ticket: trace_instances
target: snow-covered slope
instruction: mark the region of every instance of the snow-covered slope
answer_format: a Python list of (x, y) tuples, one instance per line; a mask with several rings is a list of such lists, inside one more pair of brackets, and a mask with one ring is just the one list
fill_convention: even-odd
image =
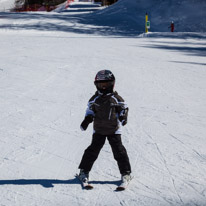
[[(155, 205), (166, 206), (174, 205), (179, 206), (205, 206), (206, 198), (206, 157), (205, 144), (206, 122), (205, 109), (206, 99), (205, 84), (206, 72), (205, 67), (206, 63), (204, 46), (206, 43), (205, 39), (159, 38), (114, 38), (62, 32), (20, 31), (0, 30), (0, 123), (0, 183), (1, 205), (12, 206), (29, 206), (96, 205), (108, 205), (151, 206)], [(74, 176), (78, 171), (78, 165), (84, 150), (91, 142), (92, 126), (85, 132), (80, 131), (79, 126), (83, 118), (88, 99), (96, 91), (93, 83), (96, 72), (102, 69), (108, 69), (112, 70), (117, 79), (115, 88), (126, 100), (130, 109), (128, 125), (123, 128), (122, 138), (129, 155), (131, 162), (134, 178), (128, 190), (122, 193), (114, 192), (120, 176), (116, 163), (113, 158), (108, 141), (104, 147), (91, 173), (91, 180), (95, 188), (93, 191), (83, 191)]]
[[(61, 13), (0, 13), (0, 167), (0, 206), (63, 206), (67, 205), (82, 206), (88, 205), (127, 206), (206, 206), (206, 141), (205, 137), (206, 131), (206, 72), (205, 68), (206, 64), (206, 37), (205, 33), (177, 33), (173, 34), (151, 33), (145, 38), (141, 35), (128, 38), (109, 33), (109, 28), (93, 24), (88, 24), (82, 19), (85, 15), (75, 14), (68, 11)], [(128, 123), (123, 129), (122, 139), (130, 158), (134, 178), (129, 187), (125, 192), (118, 193), (114, 191), (119, 182), (120, 176), (117, 165), (114, 160), (108, 141), (104, 146), (90, 174), (94, 190), (90, 191), (83, 190), (74, 176), (78, 171), (78, 166), (84, 151), (91, 141), (92, 124), (85, 133), (80, 130), (79, 125), (83, 119), (88, 100), (95, 91), (93, 82), (95, 74), (102, 69), (111, 69), (116, 78), (115, 88), (125, 99), (130, 109)], [(100, 29), (103, 35), (99, 34)]]

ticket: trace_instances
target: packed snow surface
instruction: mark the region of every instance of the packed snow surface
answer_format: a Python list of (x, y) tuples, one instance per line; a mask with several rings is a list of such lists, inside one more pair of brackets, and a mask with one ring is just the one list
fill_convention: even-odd
[[(0, 13), (0, 154), (0, 206), (62, 206), (66, 205), (83, 206), (87, 205), (110, 206), (122, 205), (127, 206), (206, 206), (206, 137), (206, 48), (206, 33), (150, 33), (146, 35), (133, 32), (132, 36), (125, 31), (115, 31), (116, 27), (95, 24), (84, 18), (85, 12), (85, 5), (77, 5), (62, 13)], [(122, 140), (128, 152), (130, 159), (134, 178), (126, 191), (122, 192), (114, 192), (120, 180), (120, 175), (108, 142), (104, 146), (90, 174), (90, 179), (95, 189), (89, 191), (83, 190), (75, 176), (78, 171), (78, 166), (84, 151), (91, 141), (92, 132), (92, 125), (83, 133), (79, 127), (84, 116), (88, 100), (95, 93), (94, 78), (97, 72), (103, 69), (110, 69), (114, 74), (116, 78), (115, 90), (125, 99), (129, 107), (129, 116), (128, 123), (123, 129)], [(76, 6), (84, 14), (77, 14)]]

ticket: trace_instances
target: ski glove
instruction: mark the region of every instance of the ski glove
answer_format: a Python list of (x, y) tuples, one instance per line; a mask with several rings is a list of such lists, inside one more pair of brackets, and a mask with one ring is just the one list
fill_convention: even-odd
[(128, 109), (127, 107), (126, 109), (122, 110), (122, 112), (120, 114), (119, 119), (123, 127), (124, 126), (127, 124)]
[(82, 131), (85, 131), (90, 123), (93, 122), (93, 116), (92, 115), (88, 115), (88, 117), (87, 115), (81, 124), (80, 127)]
[(121, 122), (122, 126), (125, 126), (127, 124), (127, 120), (122, 120)]

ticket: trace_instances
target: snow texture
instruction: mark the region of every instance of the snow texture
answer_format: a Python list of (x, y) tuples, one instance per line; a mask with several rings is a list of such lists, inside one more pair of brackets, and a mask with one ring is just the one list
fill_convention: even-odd
[[(206, 200), (206, 102), (206, 34), (198, 32), (151, 32), (147, 34), (141, 34), (134, 28), (133, 35), (117, 24), (109, 25), (104, 25), (96, 18), (100, 13), (106, 15), (114, 6), (92, 13), (96, 9), (101, 7), (82, 3), (73, 3), (69, 9), (60, 13), (50, 12), (11, 13), (5, 12), (0, 13), (0, 165), (0, 206), (62, 206), (66, 205), (83, 206), (87, 205), (110, 206), (206, 206)], [(116, 80), (115, 88), (126, 101), (129, 107), (129, 114), (128, 123), (123, 129), (122, 140), (128, 152), (130, 159), (134, 178), (126, 191), (122, 192), (114, 192), (120, 181), (120, 175), (108, 142), (104, 146), (90, 174), (91, 182), (95, 188), (91, 191), (83, 190), (75, 176), (78, 171), (78, 166), (84, 151), (91, 141), (92, 125), (83, 133), (80, 129), (80, 124), (83, 119), (88, 100), (95, 93), (94, 78), (97, 72), (103, 69), (109, 69), (114, 73)], [(123, 6), (125, 1), (121, 0), (116, 6)]]

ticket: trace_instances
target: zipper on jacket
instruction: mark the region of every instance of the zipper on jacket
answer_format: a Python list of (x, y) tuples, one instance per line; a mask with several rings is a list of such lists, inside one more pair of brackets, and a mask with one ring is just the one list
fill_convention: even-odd
[(110, 108), (109, 119), (108, 117), (109, 121), (111, 118), (112, 108)]

